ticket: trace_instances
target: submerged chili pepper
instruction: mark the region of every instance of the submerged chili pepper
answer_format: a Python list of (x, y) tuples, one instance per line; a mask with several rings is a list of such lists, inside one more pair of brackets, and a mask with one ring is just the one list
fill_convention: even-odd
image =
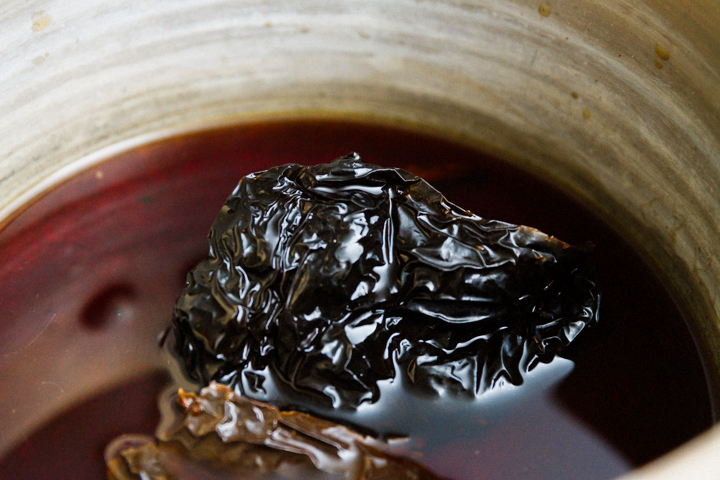
[(105, 451), (109, 480), (200, 480), (215, 479), (296, 478), (363, 480), (441, 480), (437, 476), (409, 457), (419, 457), (370, 437), (359, 434), (343, 426), (299, 412), (279, 410), (271, 405), (236, 395), (229, 387), (212, 382), (197, 394), (178, 391), (177, 402), (180, 408), (170, 427), (160, 433), (159, 443), (150, 438), (134, 435), (121, 436), (110, 444)]
[(237, 393), (282, 407), (313, 403), (350, 410), (379, 399), (378, 381), (402, 377), (410, 388), (420, 393), (478, 395), (500, 384), (521, 384), (524, 376), (540, 362), (549, 362), (587, 326), (597, 321), (599, 298), (594, 279), (593, 255), (589, 248), (575, 248), (532, 228), (484, 219), (454, 205), (422, 179), (405, 171), (367, 164), (355, 153), (318, 166), (285, 165), (244, 177), (226, 202), (210, 230), (210, 254), (193, 269), (174, 310), (175, 350), (190, 377), (203, 386), (213, 381), (232, 386)]

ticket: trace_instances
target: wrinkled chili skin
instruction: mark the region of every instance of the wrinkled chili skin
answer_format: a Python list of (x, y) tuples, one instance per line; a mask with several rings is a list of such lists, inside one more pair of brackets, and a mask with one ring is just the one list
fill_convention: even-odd
[(522, 384), (524, 375), (540, 362), (549, 362), (585, 328), (596, 322), (599, 303), (591, 249), (573, 247), (531, 228), (482, 218), (453, 205), (425, 181), (401, 169), (373, 166), (353, 153), (329, 163), (308, 167), (290, 164), (243, 177), (209, 231), (210, 254), (188, 274), (187, 285), (174, 309), (175, 350), (189, 377), (204, 386), (212, 380), (232, 386), (240, 394), (281, 406), (294, 406), (300, 399), (349, 410), (378, 399), (378, 381), (403, 376), (415, 392), (476, 396), (501, 383)]

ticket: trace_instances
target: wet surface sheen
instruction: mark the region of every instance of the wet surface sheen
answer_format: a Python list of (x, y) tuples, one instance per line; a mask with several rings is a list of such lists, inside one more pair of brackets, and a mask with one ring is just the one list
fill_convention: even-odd
[[(308, 168), (294, 163), (245, 176), (224, 204), (209, 234), (210, 254), (188, 274), (188, 285), (174, 308), (175, 348), (190, 375), (204, 386), (211, 380), (233, 386), (237, 393), (284, 407), (317, 411), (317, 406), (348, 411), (364, 404), (367, 410), (381, 399), (378, 382), (401, 383), (412, 393), (444, 397), (460, 395), (470, 400), (499, 385), (519, 385), (539, 363), (550, 363), (582, 330), (595, 324), (599, 302), (591, 248), (578, 249), (531, 228), (483, 218), (452, 204), (426, 182), (404, 170), (368, 164), (356, 153)], [(399, 423), (378, 434), (406, 433), (407, 427)]]
[[(355, 411), (369, 427), (382, 431), (385, 420), (408, 416), (424, 433), (413, 447), (423, 452), (423, 463), (437, 472), (454, 479), (513, 478), (609, 478), (660, 456), (711, 426), (711, 417), (708, 393), (699, 357), (682, 315), (670, 295), (636, 250), (604, 223), (554, 187), (503, 162), (446, 139), (390, 127), (337, 121), (297, 121), (242, 126), (174, 138), (127, 152), (76, 177), (52, 191), (0, 233), (0, 310), (4, 361), (22, 362), (23, 355), (11, 355), (21, 346), (36, 339), (31, 347), (62, 354), (67, 348), (61, 343), (51, 350), (45, 342), (59, 335), (63, 327), (77, 321), (70, 334), (95, 342), (113, 337), (113, 328), (127, 328), (124, 319), (132, 314), (132, 326), (153, 319), (150, 344), (168, 323), (187, 271), (207, 254), (206, 234), (221, 205), (243, 175), (291, 162), (309, 165), (330, 161), (355, 149), (371, 164), (401, 167), (424, 178), (453, 202), (484, 217), (533, 226), (571, 244), (594, 242), (598, 282), (603, 294), (601, 319), (595, 328), (578, 337), (562, 354), (572, 361), (540, 365), (521, 388), (486, 392), (473, 402), (451, 402), (433, 397), (397, 395), (390, 384), (379, 381), (380, 397), (388, 401), (388, 408), (370, 415), (362, 406)], [(112, 437), (122, 432), (114, 428), (113, 418), (156, 409), (154, 395), (139, 395), (130, 386), (80, 404), (30, 436), (0, 462), (0, 478), (62, 479), (101, 478), (104, 472), (103, 449)], [(16, 373), (0, 386), (0, 404), (19, 377), (38, 378), (32, 364), (17, 363)], [(113, 295), (110, 309), (91, 309), (98, 296), (120, 284), (133, 295)], [(85, 435), (90, 424), (105, 433), (81, 442), (67, 440)], [(143, 419), (120, 430), (151, 429)], [(38, 337), (50, 317), (55, 322)]]

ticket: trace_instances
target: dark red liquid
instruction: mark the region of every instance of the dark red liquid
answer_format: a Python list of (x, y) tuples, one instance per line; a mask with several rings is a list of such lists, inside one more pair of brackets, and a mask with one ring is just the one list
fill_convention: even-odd
[[(242, 175), (288, 162), (311, 164), (325, 162), (355, 150), (368, 162), (405, 168), (422, 176), (455, 203), (482, 216), (536, 227), (569, 243), (594, 242), (603, 299), (599, 327), (583, 333), (566, 356), (576, 364), (568, 375), (518, 388), (502, 409), (488, 404), (469, 413), (456, 405), (441, 406), (429, 417), (410, 411), (427, 430), (424, 461), (437, 473), (455, 479), (508, 478), (610, 478), (660, 456), (711, 426), (712, 418), (709, 395), (700, 358), (682, 315), (669, 293), (634, 248), (604, 223), (550, 184), (476, 150), (442, 138), (391, 127), (335, 121), (298, 121), (247, 125), (172, 138), (124, 153), (83, 173), (52, 190), (0, 232), (0, 333), (0, 354), (15, 353), (16, 345), (37, 345), (37, 318), (45, 316), (62, 327), (111, 347), (113, 338), (102, 333), (117, 326), (118, 318), (131, 318), (123, 328), (145, 328), (149, 332), (136, 341), (147, 349), (166, 323), (187, 271), (207, 250), (205, 235), (224, 200)], [(95, 479), (104, 477), (103, 447), (120, 433), (151, 433), (158, 418), (154, 400), (163, 378), (156, 375), (137, 380), (77, 406), (24, 438), (0, 463), (0, 478)], [(0, 409), (7, 390), (10, 380), (0, 387)], [(81, 368), (72, 375), (90, 375)]]

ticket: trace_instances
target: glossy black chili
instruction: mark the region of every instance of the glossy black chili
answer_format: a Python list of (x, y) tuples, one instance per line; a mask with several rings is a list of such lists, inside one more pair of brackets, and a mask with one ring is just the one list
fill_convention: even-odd
[(187, 285), (174, 310), (176, 348), (191, 378), (205, 385), (212, 380), (233, 386), (241, 394), (283, 406), (306, 399), (347, 409), (378, 400), (378, 381), (404, 375), (417, 391), (478, 395), (500, 383), (522, 384), (524, 374), (540, 362), (548, 362), (586, 326), (596, 321), (599, 296), (593, 278), (592, 253), (573, 247), (531, 228), (484, 219), (453, 205), (422, 179), (403, 170), (368, 165), (355, 153), (326, 164), (308, 167), (288, 164), (244, 177), (222, 208), (209, 234), (210, 254), (189, 273)]

